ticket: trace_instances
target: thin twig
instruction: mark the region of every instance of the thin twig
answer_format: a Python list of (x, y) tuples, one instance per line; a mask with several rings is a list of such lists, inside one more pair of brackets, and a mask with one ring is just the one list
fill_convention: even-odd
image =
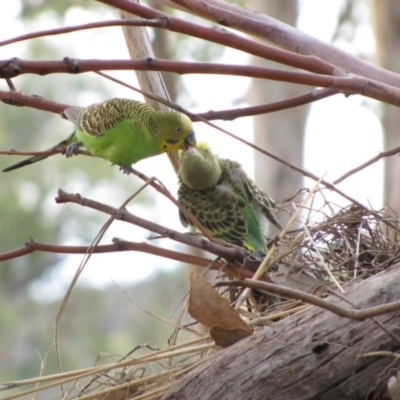
[(212, 237), (204, 226), (199, 222), (195, 216), (180, 203), (174, 198), (164, 185), (160, 184), (157, 179), (153, 178), (151, 180), (145, 175), (139, 171), (131, 167), (130, 172), (146, 182), (149, 181), (150, 186), (151, 186), (173, 203), (177, 207), (182, 211), (185, 215), (196, 227), (210, 242), (217, 243), (217, 240)]
[(147, 20), (139, 19), (135, 20), (125, 21), (119, 19), (115, 20), (103, 21), (59, 28), (38, 31), (14, 37), (6, 40), (0, 41), (0, 47), (19, 42), (37, 38), (57, 35), (85, 30), (102, 28), (106, 27), (125, 26), (137, 26), (156, 27), (160, 27), (164, 26), (168, 24), (166, 18), (156, 18)]
[[(240, 108), (215, 111), (209, 111), (204, 113), (190, 114), (193, 121), (229, 120), (231, 121), (241, 117), (252, 116), (280, 111), (296, 107), (307, 104), (341, 93), (336, 90), (328, 88), (324, 88), (322, 89), (316, 89), (309, 93), (284, 100), (262, 105)], [(100, 71), (94, 71), (99, 75), (105, 77), (105, 78), (137, 92), (145, 96), (153, 99), (181, 112), (188, 113), (188, 111), (167, 100), (153, 94), (130, 85), (112, 76)]]
[(319, 307), (329, 311), (339, 316), (355, 320), (364, 320), (368, 318), (400, 310), (400, 301), (393, 302), (378, 306), (372, 307), (362, 310), (352, 310), (338, 306), (320, 298), (320, 297), (309, 294), (295, 289), (266, 282), (255, 280), (244, 279), (244, 280), (225, 281), (217, 283), (215, 287), (228, 286), (237, 286), (260, 290), (287, 298), (299, 300)]
[(400, 147), (397, 147), (394, 149), (383, 152), (381, 152), (376, 156), (357, 167), (347, 172), (333, 182), (333, 184), (337, 185), (339, 183), (343, 181), (352, 175), (364, 169), (369, 166), (386, 157), (396, 155), (400, 153)]
[(314, 239), (310, 233), (310, 232), (305, 221), (302, 217), (300, 212), (298, 208), (294, 203), (293, 205), (294, 209), (296, 210), (296, 214), (300, 219), (301, 223), (302, 222), (306, 237), (308, 237), (312, 245), (315, 252), (316, 252), (323, 267), (326, 272), (331, 279), (342, 293), (344, 293), (345, 292), (342, 286), (330, 270), (326, 264), (322, 255)]
[(77, 194), (69, 194), (59, 189), (58, 195), (55, 199), (57, 203), (74, 203), (82, 206), (91, 208), (112, 216), (118, 220), (125, 221), (156, 233), (182, 243), (186, 244), (208, 251), (213, 254), (226, 258), (229, 260), (245, 260), (248, 256), (247, 252), (239, 248), (233, 247), (224, 247), (209, 241), (203, 238), (181, 233), (144, 219), (130, 213), (126, 210), (118, 209), (83, 197)]

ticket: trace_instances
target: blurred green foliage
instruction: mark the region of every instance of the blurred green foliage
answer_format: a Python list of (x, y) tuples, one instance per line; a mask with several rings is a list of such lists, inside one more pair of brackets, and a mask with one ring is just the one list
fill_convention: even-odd
[[(40, 163), (4, 174), (0, 172), (1, 185), (0, 198), (0, 254), (21, 247), (32, 237), (40, 243), (61, 244), (71, 241), (89, 245), (107, 218), (103, 214), (72, 205), (55, 205), (54, 200), (58, 188), (90, 197), (94, 193), (101, 197), (104, 193), (112, 195), (112, 206), (118, 206), (142, 184), (135, 178), (126, 176), (103, 160), (81, 156), (68, 159), (61, 155), (56, 155)], [(137, 309), (135, 302), (166, 320), (186, 293), (186, 276), (179, 271), (168, 276), (158, 275), (154, 279), (129, 287), (100, 290), (79, 284), (75, 287), (60, 325), (60, 348), (64, 371), (91, 366), (100, 352), (123, 355), (139, 344), (148, 343), (156, 347), (163, 347), (174, 328)], [(53, 344), (53, 327), (58, 307), (65, 290), (54, 295), (55, 301), (38, 301), (41, 295), (31, 296), (37, 282), (46, 283), (46, 279), (63, 279), (53, 274), (67, 256), (40, 252), (0, 263), (0, 382), (39, 376), (41, 358), (46, 358), (43, 374), (56, 372)], [(20, 150), (44, 150), (64, 139), (72, 130), (71, 124), (54, 114), (24, 107), (20, 108), (0, 103), (0, 149), (5, 150), (14, 148)], [(81, 106), (119, 95), (119, 86), (113, 85), (94, 74), (74, 75), (54, 74), (49, 76), (25, 75), (13, 79), (16, 88), (23, 93), (42, 97), (68, 104)], [(24, 33), (49, 28), (38, 21), (50, 21), (53, 26), (62, 26), (71, 8), (81, 8), (92, 13), (90, 21), (118, 18), (117, 11), (95, 1), (75, 0), (66, 1), (52, 0), (19, 0), (21, 4), (20, 19), (24, 21)], [(85, 57), (85, 48), (92, 43), (81, 43), (75, 34), (30, 40), (24, 43), (24, 52), (10, 55), (30, 59), (61, 59), (65, 56)], [(205, 60), (222, 55), (222, 46), (206, 45), (199, 40), (193, 47), (184, 42), (192, 39), (180, 37), (170, 49), (178, 59), (192, 58)], [(21, 157), (0, 155), (0, 170), (17, 161)], [(153, 200), (145, 192), (133, 201), (149, 207), (153, 207)], [(104, 47), (96, 46), (97, 58), (111, 58)], [(7, 90), (6, 82), (0, 82), (0, 90)], [(162, 259), (156, 258), (155, 263), (162, 263)], [(163, 57), (172, 57), (164, 52)], [(183, 90), (175, 80), (175, 85)]]
[[(168, 319), (178, 303), (176, 296), (186, 290), (185, 284), (186, 276), (179, 269), (173, 273), (158, 273), (153, 280), (145, 281), (129, 287), (112, 287), (106, 290), (100, 290), (82, 285), (75, 287), (58, 329), (59, 333), (58, 338), (63, 368), (65, 371), (94, 366), (98, 356), (103, 355), (100, 364), (121, 358), (137, 346), (145, 343), (153, 347), (164, 347), (174, 328), (141, 310), (140, 307), (149, 312), (155, 312), (159, 318)], [(40, 302), (32, 299), (28, 302), (22, 297), (11, 302), (0, 301), (0, 341), (2, 350), (0, 360), (0, 383), (8, 381), (39, 376), (41, 359), (45, 359), (43, 374), (51, 374), (57, 372), (56, 360), (53, 344), (53, 328), (60, 301), (48, 302)]]
[(66, 12), (72, 7), (77, 7), (87, 9), (98, 9), (100, 5), (96, 2), (84, 0), (58, 1), (60, 0), (21, 0), (21, 18), (29, 20), (35, 19), (45, 12), (51, 12), (61, 20), (63, 19)]

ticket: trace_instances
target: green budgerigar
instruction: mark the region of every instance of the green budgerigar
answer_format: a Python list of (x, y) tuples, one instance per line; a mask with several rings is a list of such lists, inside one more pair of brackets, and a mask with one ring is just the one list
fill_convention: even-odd
[[(162, 112), (154, 110), (150, 105), (142, 102), (120, 98), (115, 98), (83, 108), (71, 107), (66, 109), (63, 114), (75, 125), (75, 129), (71, 135), (55, 147), (66, 147), (66, 157), (72, 156), (79, 147), (84, 146), (93, 156), (103, 158), (114, 164), (120, 165), (124, 171), (128, 173), (130, 166), (140, 160), (167, 152), (183, 148), (185, 142), (195, 144), (195, 136), (190, 118), (184, 114), (177, 112)], [(38, 155), (26, 159), (3, 170), (4, 172), (19, 168), (40, 161), (50, 156), (48, 155)]]
[[(248, 176), (239, 163), (228, 159), (219, 159), (206, 143), (202, 142), (194, 146), (186, 145), (184, 150), (180, 150), (180, 162), (178, 199), (185, 208), (190, 211), (209, 232), (214, 237), (244, 248), (255, 254), (265, 254), (267, 245), (268, 227), (271, 223), (281, 230), (282, 228), (275, 216), (277, 207), (274, 201), (264, 193)], [(180, 210), (180, 218), (183, 225), (187, 226), (190, 222)]]

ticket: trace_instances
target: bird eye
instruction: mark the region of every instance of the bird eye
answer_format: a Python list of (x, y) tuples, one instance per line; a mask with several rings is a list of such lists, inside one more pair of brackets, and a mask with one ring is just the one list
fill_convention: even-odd
[(180, 127), (176, 127), (175, 129), (177, 133), (180, 133), (181, 132), (181, 128)]

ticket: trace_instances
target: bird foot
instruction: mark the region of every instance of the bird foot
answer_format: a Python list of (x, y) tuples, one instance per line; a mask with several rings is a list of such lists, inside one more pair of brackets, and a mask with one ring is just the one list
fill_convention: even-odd
[(120, 167), (120, 171), (121, 169), (124, 175), (125, 174), (129, 175), (131, 172), (131, 165), (121, 165)]
[(77, 150), (82, 146), (82, 143), (80, 142), (75, 142), (67, 146), (66, 151), (65, 150), (66, 157), (71, 157), (76, 154)]

